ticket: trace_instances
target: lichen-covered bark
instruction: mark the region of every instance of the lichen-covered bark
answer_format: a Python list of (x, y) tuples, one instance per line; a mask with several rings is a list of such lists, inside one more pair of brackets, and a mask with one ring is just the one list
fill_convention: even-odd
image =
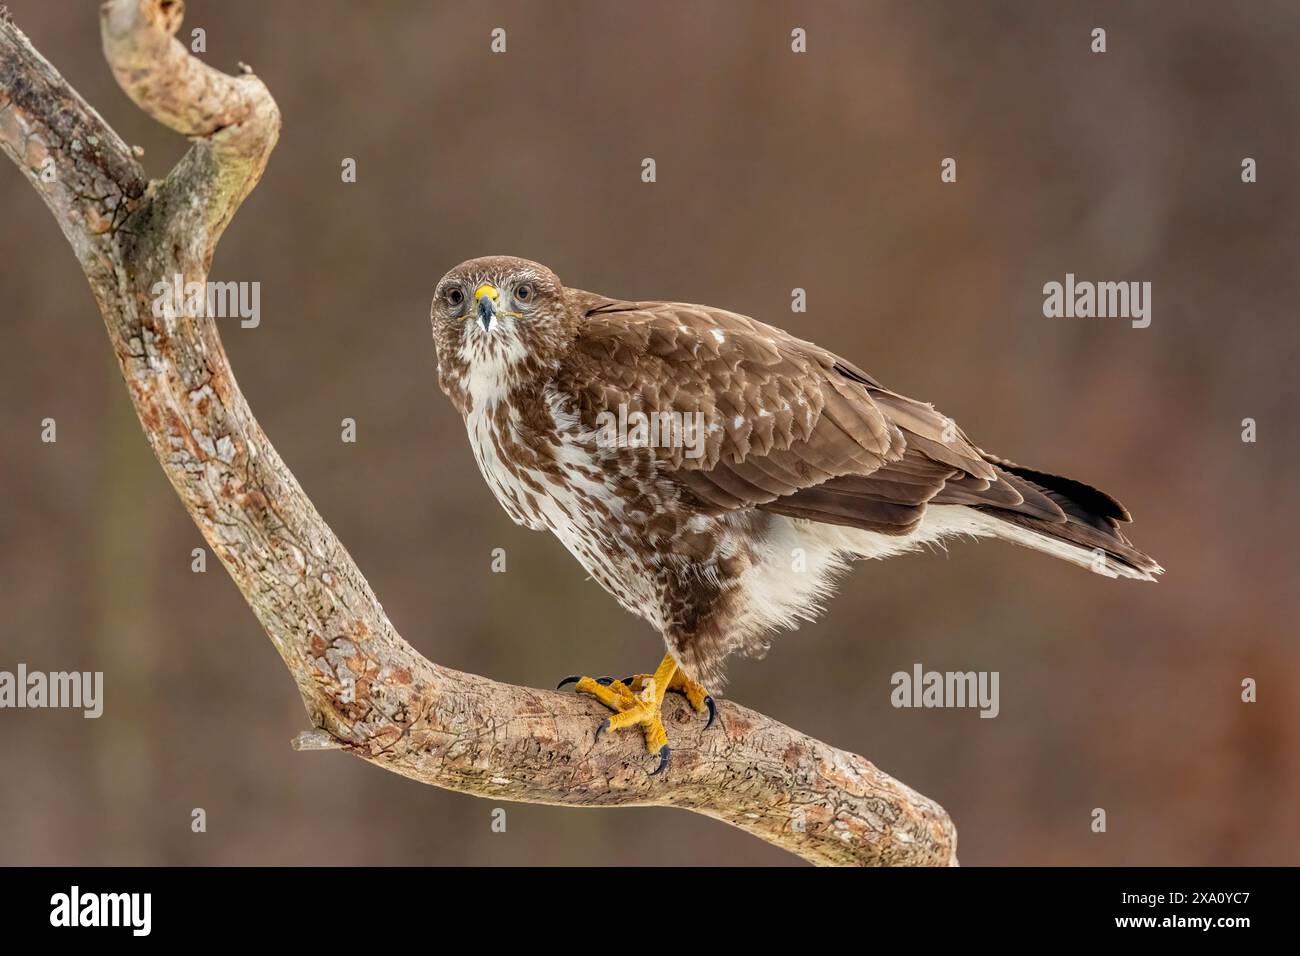
[(128, 147), (37, 53), (0, 8), (0, 147), (28, 177), (60, 223), (92, 287), (144, 432), (179, 497), (247, 600), (293, 675), (316, 731), (299, 738), (300, 749), (338, 748), (421, 782), (487, 797), (574, 806), (658, 805), (685, 808), (725, 821), (818, 864), (954, 864), (956, 830), (941, 807), (884, 774), (861, 757), (840, 751), (729, 701), (721, 702), (720, 724), (706, 732), (681, 701), (665, 706), (675, 751), (669, 771), (652, 779), (637, 735), (593, 737), (605, 709), (587, 698), (508, 685), (438, 666), (422, 657), (396, 633), (369, 585), (263, 433), (234, 380), (213, 319), (153, 316), (153, 284), (176, 276), (203, 282), (221, 232), (260, 177), (279, 133), (279, 113), (267, 89), (253, 74), (228, 77), (192, 58), (174, 38), (183, 10), (179, 0), (107, 0), (100, 13), (105, 55), (123, 89), (148, 113), (195, 142), (165, 180), (149, 184)]

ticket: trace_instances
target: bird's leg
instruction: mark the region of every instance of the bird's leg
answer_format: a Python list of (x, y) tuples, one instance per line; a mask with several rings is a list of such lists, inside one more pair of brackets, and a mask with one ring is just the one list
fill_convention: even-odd
[(680, 690), (696, 710), (710, 709), (710, 724), (714, 710), (713, 702), (701, 686), (682, 673), (675, 659), (668, 653), (652, 675), (639, 675), (624, 682), (606, 678), (574, 677), (565, 679), (560, 686), (576, 681), (576, 690), (594, 696), (616, 713), (601, 724), (597, 731), (597, 737), (605, 730), (617, 730), (635, 725), (642, 728), (648, 752), (659, 754), (660, 762), (652, 775), (666, 768), (671, 753), (661, 714), (663, 700), (669, 690)]

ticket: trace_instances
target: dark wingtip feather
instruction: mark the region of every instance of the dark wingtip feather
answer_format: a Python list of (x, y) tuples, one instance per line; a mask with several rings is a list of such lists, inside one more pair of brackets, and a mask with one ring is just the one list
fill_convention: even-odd
[(1126, 523), (1132, 520), (1131, 514), (1118, 500), (1095, 487), (1075, 479), (1031, 469), (985, 453), (985, 458), (1008, 472), (1035, 483), (1045, 492), (1056, 492), (1088, 513)]

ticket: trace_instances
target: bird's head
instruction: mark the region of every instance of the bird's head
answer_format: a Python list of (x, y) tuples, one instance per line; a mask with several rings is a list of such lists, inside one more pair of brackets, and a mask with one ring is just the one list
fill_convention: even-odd
[(576, 326), (562, 283), (551, 270), (537, 263), (514, 257), (496, 256), (469, 260), (451, 269), (437, 284), (430, 313), (443, 388), (448, 391), (447, 377), (472, 378), (504, 386), (552, 368), (574, 337)]

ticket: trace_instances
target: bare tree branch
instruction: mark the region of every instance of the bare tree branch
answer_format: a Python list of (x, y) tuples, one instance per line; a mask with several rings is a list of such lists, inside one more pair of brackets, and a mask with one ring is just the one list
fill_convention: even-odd
[(145, 112), (194, 140), (190, 151), (162, 182), (149, 183), (128, 147), (33, 48), (0, 7), (0, 146), (41, 194), (76, 252), (100, 308), (144, 432), (176, 492), (276, 646), (298, 686), (314, 730), (296, 738), (297, 749), (342, 749), (389, 770), (429, 784), (495, 799), (577, 806), (678, 806), (725, 821), (818, 864), (955, 864), (955, 829), (942, 807), (887, 776), (861, 757), (832, 748), (727, 700), (720, 705), (722, 729), (703, 730), (681, 701), (665, 706), (673, 728), (674, 760), (664, 776), (649, 778), (639, 737), (593, 736), (606, 711), (589, 698), (512, 686), (441, 667), (425, 659), (399, 636), (361, 573), (262, 432), (233, 377), (213, 319), (153, 314), (156, 282), (205, 281), (215, 245), (238, 206), (259, 180), (278, 135), (280, 113), (265, 86), (253, 75), (226, 76), (197, 61), (174, 38), (184, 6), (177, 0), (107, 0), (100, 13), (105, 56), (122, 87)]

